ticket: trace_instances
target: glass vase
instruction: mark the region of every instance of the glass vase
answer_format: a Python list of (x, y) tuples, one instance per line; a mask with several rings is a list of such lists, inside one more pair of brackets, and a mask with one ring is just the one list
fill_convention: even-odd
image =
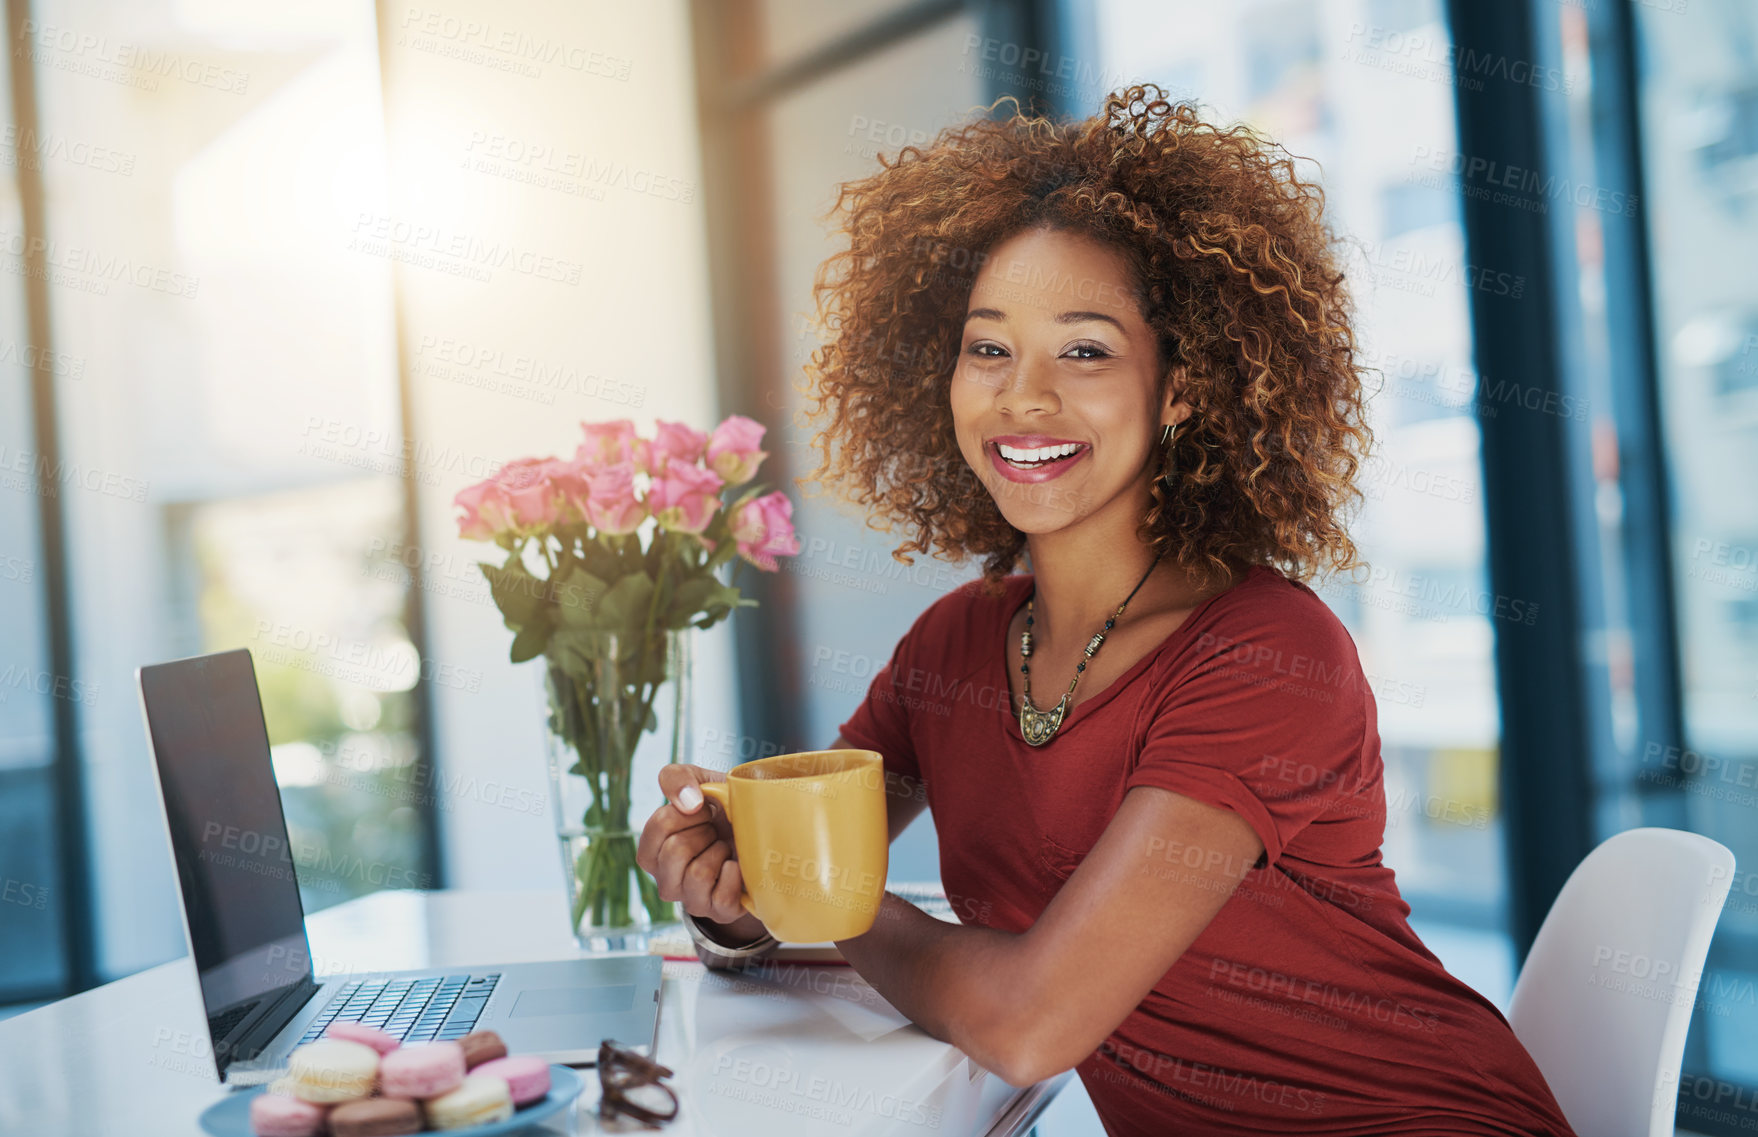
[(653, 879), (636, 865), (637, 845), (643, 823), (664, 800), (657, 781), (661, 766), (682, 760), (684, 741), (689, 735), (692, 628), (639, 637), (606, 631), (574, 636), (565, 659), (544, 656), (544, 681), (549, 710), (548, 733), (550, 787), (573, 933), (584, 950), (644, 950), (646, 933), (679, 920), (676, 903), (660, 900)]

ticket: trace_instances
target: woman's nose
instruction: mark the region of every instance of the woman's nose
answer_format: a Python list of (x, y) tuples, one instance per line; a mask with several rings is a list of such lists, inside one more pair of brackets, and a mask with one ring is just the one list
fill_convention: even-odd
[(1053, 368), (1042, 363), (1019, 359), (998, 388), (996, 394), (996, 408), (1005, 414), (1020, 415), (1036, 410), (1053, 413), (1059, 410), (1059, 400), (1055, 391)]

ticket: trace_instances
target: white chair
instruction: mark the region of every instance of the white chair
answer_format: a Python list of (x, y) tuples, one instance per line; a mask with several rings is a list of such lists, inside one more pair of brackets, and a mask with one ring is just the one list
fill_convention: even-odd
[(1736, 860), (1726, 847), (1702, 835), (1662, 828), (1638, 828), (1615, 835), (1594, 849), (1571, 874), (1546, 917), (1517, 981), (1508, 1015), (1512, 1027), (1544, 1075), (1563, 1112), (1580, 1137), (1664, 1137), (1673, 1133), (1677, 1091), (1686, 1035), (1710, 941), (1732, 880)]

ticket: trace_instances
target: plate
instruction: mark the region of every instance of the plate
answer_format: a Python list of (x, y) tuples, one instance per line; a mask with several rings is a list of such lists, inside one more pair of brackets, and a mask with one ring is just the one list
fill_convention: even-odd
[[(585, 1083), (575, 1070), (561, 1065), (551, 1065), (551, 1088), (547, 1097), (517, 1109), (512, 1117), (504, 1121), (465, 1128), (440, 1131), (423, 1130), (422, 1132), (442, 1132), (451, 1137), (486, 1137), (514, 1133), (548, 1118), (561, 1111), (582, 1092)], [(263, 1086), (244, 1092), (235, 1093), (205, 1110), (199, 1120), (202, 1130), (213, 1137), (254, 1137), (249, 1120), (250, 1101), (268, 1089)]]

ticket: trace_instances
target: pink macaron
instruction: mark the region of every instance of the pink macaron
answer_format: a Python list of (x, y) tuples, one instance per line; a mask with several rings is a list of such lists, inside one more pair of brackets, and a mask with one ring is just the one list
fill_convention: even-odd
[(516, 1107), (540, 1100), (548, 1094), (551, 1086), (550, 1065), (541, 1059), (526, 1054), (492, 1060), (475, 1068), (470, 1073), (500, 1077), (508, 1083), (511, 1099)]
[(428, 1098), (448, 1093), (462, 1084), (466, 1071), (465, 1053), (455, 1041), (444, 1041), (399, 1048), (384, 1056), (379, 1067), (380, 1091), (385, 1097)]
[(251, 1131), (259, 1137), (314, 1137), (322, 1131), (327, 1111), (325, 1107), (279, 1093), (264, 1092), (251, 1099), (249, 1114)]
[(325, 1037), (337, 1038), (360, 1043), (369, 1046), (381, 1056), (399, 1048), (401, 1044), (399, 1039), (385, 1031), (358, 1022), (348, 1021), (337, 1021), (330, 1024), (324, 1032)]

